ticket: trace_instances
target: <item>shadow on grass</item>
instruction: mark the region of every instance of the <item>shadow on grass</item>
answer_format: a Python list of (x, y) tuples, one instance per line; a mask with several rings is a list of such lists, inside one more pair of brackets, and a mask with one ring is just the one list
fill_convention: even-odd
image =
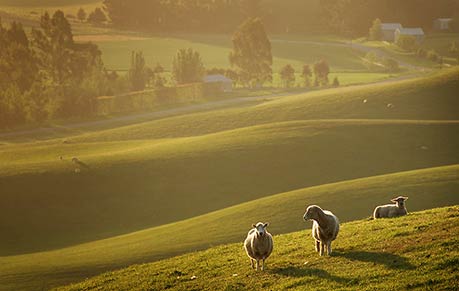
[(294, 266), (288, 266), (290, 267), (278, 268), (273, 268), (270, 272), (289, 277), (316, 277), (324, 279), (333, 281), (339, 283), (348, 283), (352, 281), (351, 279), (345, 278), (340, 277), (332, 275), (326, 271), (321, 269), (313, 268), (301, 268)]
[(366, 262), (372, 262), (376, 264), (380, 264), (392, 269), (401, 269), (406, 270), (415, 269), (415, 266), (410, 263), (406, 258), (394, 254), (382, 252), (377, 252), (355, 251), (341, 251), (335, 250), (332, 256), (342, 257), (351, 260)]

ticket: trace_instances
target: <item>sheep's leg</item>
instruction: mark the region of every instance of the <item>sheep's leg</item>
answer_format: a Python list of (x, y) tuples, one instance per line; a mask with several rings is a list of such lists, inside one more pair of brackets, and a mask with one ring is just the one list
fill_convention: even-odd
[(325, 244), (322, 242), (320, 242), (320, 256), (323, 256), (324, 254)]
[(261, 270), (264, 271), (265, 259), (263, 259), (262, 262)]
[(255, 269), (255, 266), (254, 261), (251, 257), (250, 260), (250, 261), (252, 269)]
[(327, 247), (327, 252), (329, 256), (331, 255), (332, 251), (331, 242), (328, 242)]
[(257, 258), (256, 263), (256, 269), (258, 272), (259, 268), (259, 261)]
[(320, 252), (320, 241), (316, 240), (315, 243), (315, 248), (316, 252)]

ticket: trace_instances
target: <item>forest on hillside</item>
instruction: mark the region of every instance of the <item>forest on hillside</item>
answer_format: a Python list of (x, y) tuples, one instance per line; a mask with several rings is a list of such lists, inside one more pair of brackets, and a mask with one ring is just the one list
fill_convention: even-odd
[(433, 20), (440, 17), (457, 17), (459, 13), (459, 0), (439, 0), (435, 1), (415, 0), (299, 0), (185, 0), (134, 0), (130, 1), (116, 0), (104, 0), (104, 6), (113, 24), (118, 27), (157, 32), (232, 32), (246, 17), (261, 17), (268, 31), (272, 33), (297, 32), (327, 32), (358, 36), (366, 34), (371, 23), (376, 17), (385, 22), (401, 22), (405, 26), (420, 26), (427, 30), (431, 29)]

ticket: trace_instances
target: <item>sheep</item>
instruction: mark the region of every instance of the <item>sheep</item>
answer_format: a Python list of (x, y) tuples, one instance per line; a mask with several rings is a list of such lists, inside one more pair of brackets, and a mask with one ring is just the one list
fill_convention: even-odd
[(89, 169), (89, 166), (85, 163), (80, 160), (76, 157), (74, 157), (73, 156), (72, 161), (76, 166), (76, 169), (81, 170), (81, 168)]
[(331, 244), (333, 240), (335, 240), (338, 234), (340, 226), (339, 225), (339, 219), (331, 212), (326, 210), (322, 210), (318, 205), (312, 205), (307, 208), (303, 218), (305, 221), (309, 220), (313, 220), (312, 232), (312, 236), (315, 241), (315, 250), (319, 252), (320, 256), (323, 256), (325, 251), (325, 246), (327, 249), (327, 254), (331, 255), (332, 251)]
[[(244, 242), (244, 247), (247, 254), (250, 260), (251, 265), (253, 269), (259, 270), (259, 261), (262, 260), (262, 264), (261, 269), (263, 272), (265, 264), (265, 260), (269, 257), (272, 252), (273, 248), (273, 240), (272, 235), (265, 228), (270, 224), (259, 222), (256, 225), (252, 224), (253, 228), (248, 233), (247, 237)], [(256, 260), (256, 268), (254, 263)]]
[(373, 216), (374, 219), (381, 218), (387, 218), (401, 216), (408, 214), (405, 206), (405, 202), (408, 198), (409, 197), (399, 196), (390, 200), (396, 204), (390, 204), (378, 206), (374, 209)]

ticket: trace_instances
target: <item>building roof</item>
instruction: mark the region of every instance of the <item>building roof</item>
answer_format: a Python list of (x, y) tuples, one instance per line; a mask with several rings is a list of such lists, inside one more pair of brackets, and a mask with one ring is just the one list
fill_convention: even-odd
[(384, 30), (393, 30), (397, 29), (402, 28), (402, 25), (399, 23), (381, 23), (381, 29)]
[(443, 22), (448, 22), (454, 20), (451, 18), (439, 18), (435, 20)]
[(396, 30), (398, 30), (400, 34), (405, 35), (424, 35), (424, 30), (423, 32), (422, 28), (400, 28)]
[(232, 82), (232, 80), (223, 75), (219, 74), (215, 74), (213, 75), (208, 75), (203, 78), (204, 82), (209, 82), (207, 83), (216, 82)]

